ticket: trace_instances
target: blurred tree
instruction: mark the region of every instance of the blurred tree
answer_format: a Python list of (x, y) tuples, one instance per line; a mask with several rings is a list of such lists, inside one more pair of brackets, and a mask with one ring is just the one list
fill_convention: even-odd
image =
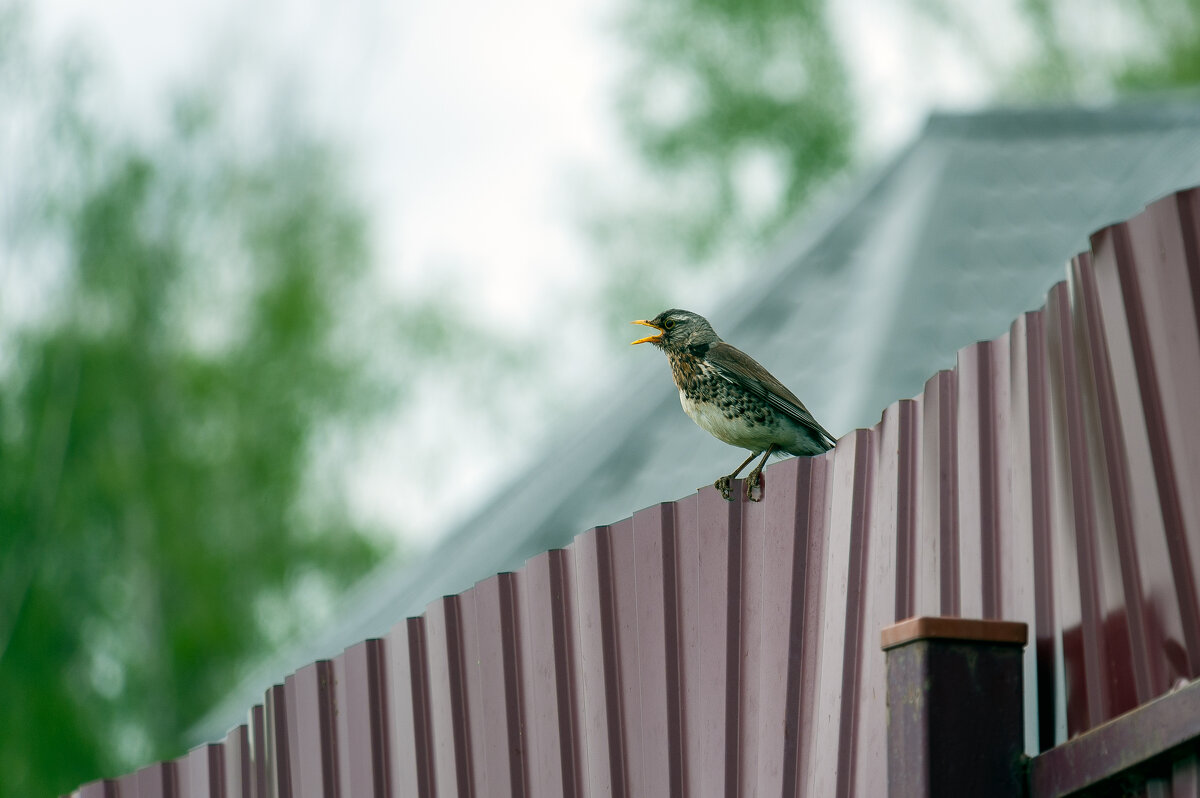
[(998, 84), (1000, 97), (1019, 100), (1040, 99), (1086, 100), (1112, 92), (1131, 94), (1194, 87), (1200, 82), (1200, 0), (1110, 0), (1104, 3), (1073, 3), (1062, 0), (1012, 0), (997, 9), (1013, 13), (1024, 41), (1016, 46), (1012, 37), (999, 38), (988, 34), (988, 19), (951, 0), (916, 0), (913, 5), (951, 36), (969, 45), (962, 52), (990, 71)]
[[(744, 269), (819, 186), (852, 163), (858, 115), (848, 87), (847, 70), (830, 29), (828, 1), (735, 0), (626, 0), (618, 32), (632, 59), (617, 88), (617, 112), (641, 165), (641, 174), (627, 185), (601, 185), (583, 216), (604, 273), (600, 292), (608, 323), (627, 319), (634, 306), (649, 312), (673, 302), (681, 282), (697, 272)], [(1004, 0), (984, 6), (950, 0), (910, 0), (913, 13), (934, 23), (934, 35), (949, 37), (965, 62), (973, 60), (991, 77), (996, 97), (1011, 100), (1094, 100), (1119, 92), (1143, 92), (1197, 85), (1200, 80), (1200, 0), (1110, 0), (1106, 3), (1073, 3), (1062, 0)]]
[(681, 274), (744, 262), (791, 218), (815, 188), (850, 162), (854, 116), (845, 69), (831, 35), (823, 0), (676, 0), (667, 3), (630, 0), (618, 28), (633, 60), (618, 88), (618, 115), (645, 168), (645, 177), (634, 187), (623, 187), (585, 213), (586, 223), (605, 264), (605, 305), (624, 321), (632, 305), (659, 308)]
[(20, 14), (0, 8), (0, 96), (14, 121), (1, 145), (0, 257), (9, 262), (4, 287), (43, 307), (18, 324), (0, 321), (0, 796), (49, 795), (182, 752), (183, 732), (235, 679), (248, 659), (301, 625), (313, 625), (331, 595), (377, 562), (390, 546), (352, 523), (338, 491), (337, 467), (315, 468), (312, 456), (328, 440), (362, 428), (400, 388), (383, 379), (367, 353), (412, 361), (455, 345), (445, 334), (447, 307), (385, 308), (367, 280), (369, 256), (365, 215), (348, 191), (339, 159), (282, 104), (269, 110), (272, 123), (226, 113), (234, 98), (201, 92), (181, 98), (157, 135), (137, 137), (101, 113), (75, 59), (40, 64), (27, 47)]

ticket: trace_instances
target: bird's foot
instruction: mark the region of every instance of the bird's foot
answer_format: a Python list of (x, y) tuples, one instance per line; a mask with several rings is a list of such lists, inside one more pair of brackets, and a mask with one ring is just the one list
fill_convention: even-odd
[[(745, 483), (745, 493), (746, 497), (749, 501), (758, 502), (762, 499), (765, 489), (765, 477), (762, 475), (761, 468), (757, 468), (748, 473)], [(758, 487), (758, 497), (756, 498), (754, 494), (754, 489)]]
[(727, 501), (732, 501), (731, 492), (730, 494), (731, 479), (728, 475), (715, 480), (713, 487), (720, 491), (723, 497)]

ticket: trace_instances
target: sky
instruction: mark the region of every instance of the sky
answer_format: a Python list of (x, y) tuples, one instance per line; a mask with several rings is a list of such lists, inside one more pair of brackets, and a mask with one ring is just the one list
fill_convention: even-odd
[[(359, 186), (372, 215), (381, 281), (397, 297), (454, 289), (482, 322), (523, 333), (536, 333), (562, 304), (585, 294), (589, 279), (589, 246), (573, 214), (573, 192), (583, 180), (634, 168), (614, 122), (613, 85), (627, 61), (613, 28), (620, 0), (511, 0), (503, 5), (453, 0), (400, 4), (371, 0), (324, 2), (185, 0), (169, 4), (147, 0), (40, 0), (34, 7), (35, 34), (43, 44), (85, 43), (111, 84), (111, 111), (131, 119), (152, 119), (158, 99), (206, 71), (293, 75), (310, 117), (353, 152)], [(868, 166), (883, 160), (915, 134), (931, 107), (966, 109), (985, 103), (990, 86), (963, 55), (889, 0), (849, 0), (834, 4), (834, 29), (850, 64), (852, 84), (863, 116), (861, 162)], [(483, 445), (425, 466), (412, 452), (439, 453), (433, 422), (443, 398), (431, 393), (417, 410), (417, 423), (386, 427), (359, 457), (352, 505), (360, 517), (427, 542), (469, 510), (526, 459), (483, 428), (462, 431)], [(596, 338), (573, 339), (568, 369), (585, 363), (599, 374), (613, 374), (623, 365)], [(993, 31), (1005, 36), (1004, 3), (991, 1)], [(454, 466), (454, 487), (439, 484), (434, 472)], [(518, 427), (534, 430), (537, 419), (521, 419)]]

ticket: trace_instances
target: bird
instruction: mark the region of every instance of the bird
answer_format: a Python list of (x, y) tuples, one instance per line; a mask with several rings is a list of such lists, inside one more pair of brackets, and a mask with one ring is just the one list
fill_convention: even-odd
[[(683, 410), (700, 427), (727, 444), (749, 450), (751, 455), (730, 474), (715, 480), (714, 487), (730, 502), (730, 483), (760, 453), (763, 457), (746, 478), (745, 493), (747, 500), (760, 501), (766, 487), (761, 470), (772, 453), (784, 452), (799, 456), (818, 455), (834, 447), (835, 439), (813, 416), (796, 396), (753, 358), (721, 339), (704, 317), (686, 310), (669, 309), (648, 320), (636, 320), (630, 323), (652, 327), (659, 333), (632, 341), (632, 345), (651, 343), (666, 354)], [(759, 497), (753, 495), (757, 486)]]

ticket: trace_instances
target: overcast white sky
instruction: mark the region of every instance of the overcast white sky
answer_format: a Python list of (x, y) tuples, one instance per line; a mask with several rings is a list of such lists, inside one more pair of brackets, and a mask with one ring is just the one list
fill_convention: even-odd
[[(224, 63), (233, 54), (296, 73), (313, 116), (344, 142), (357, 159), (379, 238), (376, 243), (386, 282), (396, 292), (429, 290), (448, 274), (461, 280), (474, 312), (511, 329), (536, 329), (555, 302), (587, 282), (587, 247), (571, 216), (570, 189), (579, 177), (629, 168), (611, 116), (611, 87), (625, 57), (610, 29), (620, 0), (511, 0), (503, 4), (447, 0), (394, 3), (372, 0), (242, 3), (235, 0), (105, 0), (40, 0), (34, 7), (35, 28), (43, 42), (85, 41), (113, 80), (112, 111), (132, 118), (147, 117), (162, 93)], [(983, 102), (987, 82), (889, 0), (849, 0), (836, 4), (836, 32), (845, 47), (865, 125), (861, 149), (868, 164), (886, 156), (916, 132), (930, 106), (969, 107)], [(485, 450), (451, 456), (456, 472), (453, 497), (428, 482), (414, 485), (412, 451), (427, 451), (434, 439), (411, 440), (411, 430), (384, 435), (365, 468), (354, 503), (365, 516), (427, 536), (442, 530), (438, 520), (462, 515), (493, 486), (501, 470), (515, 466), (511, 454)], [(991, 21), (996, 35), (1005, 35), (1004, 14)]]

